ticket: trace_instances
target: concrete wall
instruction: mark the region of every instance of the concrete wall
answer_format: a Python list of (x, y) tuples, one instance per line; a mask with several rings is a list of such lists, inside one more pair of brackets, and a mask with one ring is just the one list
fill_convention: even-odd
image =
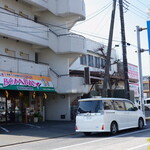
[[(68, 95), (58, 95), (57, 93), (57, 95), (53, 93), (54, 94), (48, 94), (48, 99), (44, 102), (46, 102), (46, 120), (70, 120), (70, 99)], [(61, 115), (65, 116), (65, 118), (63, 118), (65, 119), (61, 118)]]

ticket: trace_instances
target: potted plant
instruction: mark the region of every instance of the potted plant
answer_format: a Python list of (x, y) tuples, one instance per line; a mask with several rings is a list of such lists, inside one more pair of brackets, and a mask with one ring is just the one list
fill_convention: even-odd
[(35, 112), (33, 115), (33, 120), (35, 123), (42, 120), (42, 114), (41, 116), (40, 112)]

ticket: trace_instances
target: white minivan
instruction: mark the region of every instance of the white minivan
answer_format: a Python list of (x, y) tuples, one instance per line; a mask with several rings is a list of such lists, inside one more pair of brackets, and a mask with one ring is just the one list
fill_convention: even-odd
[(120, 130), (122, 130), (132, 128), (137, 128), (141, 129), (146, 125), (144, 113), (136, 107), (134, 105), (130, 100), (119, 98), (102, 98), (97, 97), (93, 98), (81, 99), (79, 101), (79, 106), (77, 111), (76, 122), (76, 132), (82, 132), (86, 135), (90, 135), (93, 132), (111, 132), (112, 135), (114, 135)]

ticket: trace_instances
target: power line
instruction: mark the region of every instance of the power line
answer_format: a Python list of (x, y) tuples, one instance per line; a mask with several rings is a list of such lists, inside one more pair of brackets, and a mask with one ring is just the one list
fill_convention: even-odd
[[(38, 33), (49, 32), (51, 31), (47, 31), (35, 32), (31, 31), (17, 30), (13, 28), (9, 27), (11, 26), (6, 26), (6, 24), (4, 24), (2, 25), (5, 27), (2, 28), (0, 28), (1, 29), (9, 31), (19, 32), (28, 33)], [(104, 39), (102, 40), (107, 40), (108, 42), (108, 38), (102, 37), (98, 35), (94, 34), (89, 34), (91, 33), (83, 32), (74, 30), (70, 30), (77, 33), (86, 35), (91, 36), (97, 38)], [(112, 40), (115, 42), (122, 42), (120, 40), (114, 39), (116, 40)], [(136, 47), (138, 47), (132, 44), (129, 45)], [(6, 27), (8, 28), (6, 29), (7, 28), (3, 28)], [(65, 34), (68, 35), (70, 34)], [(60, 28), (62, 28), (61, 26)]]
[(147, 8), (147, 6), (139, 0), (137, 0), (138, 2)]
[[(16, 28), (15, 24), (8, 22), (6, 22), (10, 24), (1, 24), (4, 26), (8, 28), (9, 29), (4, 28), (0, 28), (6, 30), (19, 32), (28, 33), (41, 33), (48, 32), (50, 31), (45, 31), (43, 30), (35, 32), (36, 31), (32, 32), (34, 31), (17, 30), (13, 28), (9, 28), (13, 26), (14, 27), (15, 26)], [(87, 33), (80, 32), (78, 31), (73, 30), (71, 31), (78, 32), (79, 33), (88, 35), (94, 37), (99, 38), (105, 40), (109, 41), (108, 40), (108, 39), (104, 37), (100, 37), (100, 36)], [(52, 24), (41, 24), (44, 26), (48, 26), (46, 27), (51, 26), (57, 27), (63, 29), (69, 29), (67, 28)], [(19, 27), (34, 28), (34, 29), (37, 28), (40, 30), (39, 28), (41, 27), (39, 26), (40, 27), (35, 26), (37, 27), (33, 26), (35, 27), (31, 26), (21, 26), (23, 25), (19, 26)], [(5, 13), (5, 14), (14, 16), (14, 14), (7, 13), (3, 12), (0, 12), (1, 13)], [(115, 42), (121, 42), (118, 40), (112, 40)], [(24, 18), (18, 15), (16, 16), (22, 18)], [(28, 19), (32, 21), (34, 20)], [(52, 29), (51, 32), (53, 32)]]
[(104, 11), (112, 5), (112, 1), (111, 3), (109, 3), (105, 6), (104, 6), (102, 10), (98, 10), (100, 11), (89, 18), (82, 22), (75, 25), (76, 26), (80, 25), (94, 18), (98, 15)]
[(133, 11), (129, 10), (131, 12), (137, 16), (141, 19), (145, 20), (143, 21), (148, 20), (142, 16), (138, 14)]
[(130, 4), (131, 6), (135, 8), (135, 9), (139, 11), (139, 13), (142, 13), (147, 17), (146, 13), (137, 7), (132, 4)]

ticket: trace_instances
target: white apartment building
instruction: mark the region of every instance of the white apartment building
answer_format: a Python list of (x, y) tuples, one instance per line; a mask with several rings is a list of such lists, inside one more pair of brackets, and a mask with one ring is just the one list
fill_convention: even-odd
[(0, 3), (0, 123), (5, 122), (28, 122), (33, 121), (34, 114), (39, 112), (41, 120), (70, 120), (70, 104), (76, 97), (88, 92), (88, 85), (84, 85), (84, 77), (69, 76), (69, 68), (79, 55), (86, 54), (85, 38), (83, 37), (69, 32), (69, 29), (78, 21), (85, 19), (85, 11), (84, 0), (1, 0)]
[[(104, 75), (105, 70), (105, 66), (107, 51), (107, 46), (98, 42), (90, 40), (91, 39), (86, 39), (87, 53), (85, 54), (83, 54), (71, 65), (70, 70), (70, 74), (74, 75), (77, 74), (79, 75), (84, 74), (84, 69), (87, 67), (89, 67), (90, 75), (90, 82), (89, 89), (91, 89), (93, 83), (93, 85), (94, 85), (91, 91), (99, 90), (98, 91), (98, 95), (102, 96), (101, 95), (102, 93)], [(111, 77), (114, 76), (116, 76), (117, 70), (117, 64), (119, 60), (118, 59), (116, 54), (116, 50), (114, 49), (112, 49), (111, 54), (110, 70), (109, 72)], [(113, 86), (112, 88), (114, 88)]]

